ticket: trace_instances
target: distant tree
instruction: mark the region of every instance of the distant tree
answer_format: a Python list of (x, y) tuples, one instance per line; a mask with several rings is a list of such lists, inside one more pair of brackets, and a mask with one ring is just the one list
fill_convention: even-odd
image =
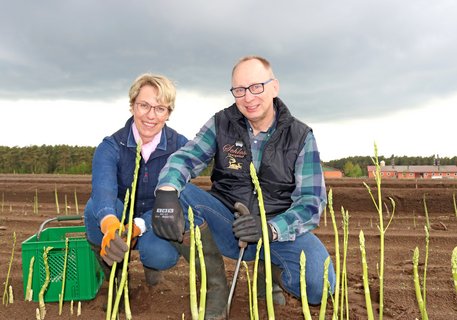
[(343, 169), (344, 175), (348, 177), (351, 177), (351, 174), (354, 166), (352, 162), (353, 161), (348, 161), (344, 163)]
[[(366, 176), (368, 175), (367, 171), (367, 167), (368, 165), (372, 165), (372, 161), (370, 156), (354, 156), (350, 157), (334, 160), (328, 162), (324, 162), (325, 165), (328, 166), (336, 168), (345, 172), (344, 167), (344, 166), (348, 161), (352, 162), (353, 165), (357, 164), (361, 170), (362, 172), (361, 176)], [(385, 157), (380, 156), (378, 161), (385, 160)]]
[(0, 146), (0, 173), (63, 173), (86, 174), (90, 174), (92, 169), (92, 158), (95, 147), (85, 147), (61, 145), (53, 146), (41, 145), (43, 146), (13, 147), (6, 147)]
[(343, 171), (346, 177), (362, 177), (363, 175), (363, 173), (361, 168), (358, 163), (354, 165), (352, 162), (353, 161), (348, 161), (344, 164)]
[[(59, 145), (55, 146), (43, 145), (42, 146), (12, 147), (0, 146), (0, 173), (52, 173), (91, 174), (92, 166), (92, 158), (96, 147)], [(335, 168), (343, 171), (346, 176), (353, 177), (367, 176), (367, 166), (373, 165), (371, 156), (352, 156), (349, 157), (323, 162), (323, 165)], [(379, 161), (385, 161), (386, 166), (391, 165), (392, 158), (396, 165), (434, 165), (435, 155), (420, 157), (396, 156), (392, 154), (390, 157), (379, 156)], [(439, 157), (439, 161), (440, 165), (457, 165), (457, 155), (451, 158), (445, 157)], [(199, 174), (202, 176), (207, 176), (211, 174), (214, 163), (210, 163), (208, 167)]]
[(358, 165), (360, 164), (355, 164), (357, 165), (354, 165), (353, 173), (354, 177), (360, 177), (364, 176), (363, 172), (360, 166)]

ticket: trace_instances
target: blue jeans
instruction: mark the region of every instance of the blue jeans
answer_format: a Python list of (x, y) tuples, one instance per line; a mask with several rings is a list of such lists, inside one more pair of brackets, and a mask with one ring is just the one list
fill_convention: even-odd
[[(310, 304), (320, 304), (323, 290), (323, 276), (324, 262), (329, 254), (322, 242), (312, 233), (309, 232), (296, 238), (295, 241), (279, 242), (270, 242), (271, 263), (280, 267), (282, 271), (282, 282), (288, 292), (296, 297), (300, 297), (300, 257), (301, 251), (304, 251), (306, 258), (306, 273), (307, 297)], [(187, 217), (187, 209), (190, 205), (194, 213), (195, 224), (199, 225), (206, 221), (212, 233), (212, 235), (223, 256), (238, 260), (239, 251), (238, 240), (235, 238), (232, 229), (232, 223), (234, 219), (233, 213), (228, 209), (217, 199), (207, 192), (191, 184), (187, 184), (181, 193), (180, 200)], [(247, 261), (251, 261), (255, 259), (256, 249), (256, 243), (252, 243), (247, 246), (244, 253), (243, 260)], [(329, 267), (329, 272), (328, 279), (331, 285), (331, 292), (333, 292), (335, 281), (335, 273), (332, 262)], [(263, 260), (263, 248), (259, 255)]]
[[(140, 237), (138, 237), (137, 242), (134, 249), (139, 251), (140, 260), (144, 266), (158, 270), (165, 270), (174, 266), (178, 261), (180, 256), (177, 250), (168, 241), (158, 237), (154, 233), (151, 224), (152, 211), (150, 209), (141, 216), (146, 221), (147, 231)], [(103, 237), (98, 220), (93, 209), (92, 199), (89, 199), (84, 212), (85, 219), (86, 233), (88, 241), (96, 245), (100, 245)], [(118, 199), (116, 206), (116, 216), (121, 219), (123, 208), (123, 203)]]

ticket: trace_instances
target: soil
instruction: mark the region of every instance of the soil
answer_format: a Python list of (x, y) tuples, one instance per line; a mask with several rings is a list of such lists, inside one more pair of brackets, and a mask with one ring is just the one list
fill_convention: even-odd
[[(424, 226), (426, 222), (424, 204), (425, 199), (431, 226), (426, 284), (426, 302), (429, 319), (457, 319), (457, 295), (452, 278), (451, 267), (451, 255), (453, 248), (457, 246), (457, 220), (453, 202), (457, 180), (384, 180), (382, 188), (384, 227), (393, 211), (389, 197), (395, 200), (396, 208), (394, 217), (385, 235), (384, 319), (410, 319), (421, 318), (414, 289), (412, 259), (413, 251), (417, 246), (420, 251), (419, 276), (423, 278), (425, 255), (425, 237)], [(0, 305), (0, 319), (36, 319), (35, 314), (38, 302), (24, 302), (21, 250), (21, 243), (36, 232), (42, 222), (57, 215), (54, 190), (58, 189), (60, 215), (71, 214), (82, 213), (91, 190), (90, 176), (44, 175), (0, 175), (0, 271), (4, 288), (13, 245), (13, 231), (17, 237), (9, 282), (14, 292), (14, 303)], [(377, 269), (380, 252), (379, 247), (378, 214), (363, 182), (369, 185), (376, 197), (377, 193), (373, 180), (351, 179), (327, 180), (328, 190), (332, 189), (336, 220), (338, 225), (340, 249), (343, 243), (341, 224), (341, 206), (349, 211), (349, 236), (347, 256), (349, 311), (349, 319), (367, 319), (367, 314), (362, 279), (361, 257), (358, 239), (362, 228), (365, 235), (371, 297), (376, 319), (379, 311), (379, 281)], [(163, 272), (163, 280), (157, 285), (149, 288), (145, 283), (141, 264), (134, 252), (130, 265), (130, 301), (134, 319), (183, 319), (191, 319), (189, 306), (188, 265), (182, 258), (176, 267)], [(249, 312), (246, 273), (242, 268), (232, 303), (231, 319), (249, 319)], [(104, 309), (107, 299), (106, 281), (94, 299), (82, 302), (81, 319), (105, 319)], [(329, 210), (322, 217), (320, 226), (315, 232), (326, 245), (335, 262), (335, 238)], [(286, 295), (286, 306), (275, 306), (275, 319), (303, 319), (301, 301)], [(76, 301), (73, 315), (70, 314), (70, 303), (65, 301), (62, 316), (58, 316), (58, 303), (47, 303), (46, 319), (62, 319), (76, 318)], [(226, 259), (227, 278), (231, 281), (235, 264), (234, 260)], [(68, 221), (60, 222), (54, 221), (52, 226), (82, 225), (82, 222)], [(259, 300), (260, 319), (267, 319), (264, 300)], [(204, 188), (208, 188), (209, 182), (205, 177), (193, 181)], [(318, 318), (320, 306), (311, 306), (312, 318)], [(37, 193), (39, 206), (37, 214), (33, 211), (34, 198)], [(329, 298), (326, 319), (331, 319), (332, 302)], [(75, 192), (77, 196), (78, 207), (75, 204)], [(125, 319), (122, 312), (120, 319)]]

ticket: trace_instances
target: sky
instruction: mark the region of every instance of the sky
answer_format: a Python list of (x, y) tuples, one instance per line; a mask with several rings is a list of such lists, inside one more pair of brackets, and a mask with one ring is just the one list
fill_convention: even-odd
[(455, 0), (406, 0), (402, 1), (382, 0), (315, 1), (307, 0), (275, 1), (271, 0), (193, 1), (160, 0), (150, 1), (93, 1), (81, 0), (43, 1), (4, 1), (0, 16), (0, 146), (59, 145), (97, 146), (103, 138), (120, 129), (129, 117), (128, 92), (130, 85), (138, 75), (147, 72), (162, 74), (173, 80), (177, 88), (176, 108), (167, 124), (191, 139), (214, 113), (232, 104), (234, 100), (229, 91), (232, 67), (241, 56), (256, 54), (268, 59), (280, 84), (280, 96), (294, 116), (313, 128), (322, 160), (327, 161), (353, 156), (373, 156), (375, 143), (381, 156), (457, 156), (453, 142), (457, 99), (457, 4)]

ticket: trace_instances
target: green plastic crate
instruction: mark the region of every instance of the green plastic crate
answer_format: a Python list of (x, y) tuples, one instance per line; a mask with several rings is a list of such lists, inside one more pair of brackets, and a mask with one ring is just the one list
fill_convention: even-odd
[(23, 276), (24, 296), (26, 296), (26, 290), (28, 278), (30, 261), (33, 256), (35, 257), (33, 269), (32, 290), (33, 288), (33, 301), (38, 301), (38, 296), (46, 278), (46, 274), (43, 256), (45, 247), (53, 247), (48, 254), (48, 262), (50, 274), (50, 281), (44, 296), (45, 302), (58, 302), (62, 287), (62, 277), (64, 265), (65, 251), (65, 238), (69, 237), (64, 296), (65, 301), (91, 300), (95, 297), (103, 281), (104, 275), (100, 266), (85, 237), (85, 226), (73, 226), (71, 227), (57, 227), (47, 228), (38, 233), (40, 238), (37, 240), (37, 234), (33, 235), (22, 243), (22, 262)]

